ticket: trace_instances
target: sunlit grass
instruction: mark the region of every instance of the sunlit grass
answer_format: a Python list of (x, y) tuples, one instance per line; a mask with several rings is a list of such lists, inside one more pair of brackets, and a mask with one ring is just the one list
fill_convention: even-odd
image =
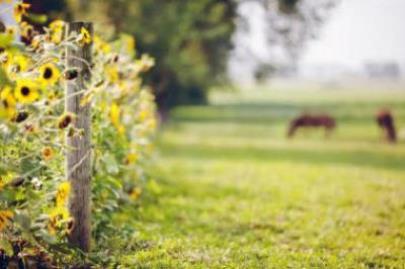
[[(161, 154), (160, 163), (155, 176), (160, 185), (158, 198), (147, 198), (138, 216), (139, 236), (145, 243), (134, 253), (126, 257), (137, 262), (142, 268), (404, 268), (405, 257), (405, 140), (394, 146), (384, 143), (373, 119), (375, 112), (381, 107), (391, 107), (397, 116), (399, 126), (405, 126), (405, 92), (392, 91), (386, 92), (347, 91), (339, 92), (303, 91), (261, 91), (213, 95), (213, 105), (206, 107), (181, 107), (174, 112), (172, 121), (164, 129), (159, 141)], [(288, 120), (305, 109), (311, 111), (323, 111), (337, 116), (339, 129), (327, 140), (319, 129), (300, 132), (292, 141), (285, 138)]]

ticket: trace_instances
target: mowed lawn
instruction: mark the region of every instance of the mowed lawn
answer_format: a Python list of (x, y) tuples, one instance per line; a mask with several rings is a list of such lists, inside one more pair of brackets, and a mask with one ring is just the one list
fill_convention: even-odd
[[(159, 164), (154, 176), (158, 185), (150, 184), (155, 194), (145, 200), (137, 218), (140, 242), (139, 249), (127, 259), (136, 260), (140, 268), (405, 268), (405, 91), (315, 90), (258, 90), (241, 92), (213, 93), (210, 106), (180, 107), (174, 111), (172, 119), (159, 136)], [(302, 111), (321, 111), (336, 116), (338, 124), (336, 132), (326, 140), (322, 130), (302, 130), (292, 141), (285, 138), (288, 121)], [(384, 143), (374, 120), (375, 112), (382, 107), (389, 107), (396, 115), (402, 141), (395, 145)]]

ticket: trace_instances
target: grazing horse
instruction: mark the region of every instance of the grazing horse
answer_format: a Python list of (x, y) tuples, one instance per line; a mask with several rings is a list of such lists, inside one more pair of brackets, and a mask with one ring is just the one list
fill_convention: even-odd
[(389, 110), (382, 110), (377, 113), (376, 117), (376, 121), (378, 125), (385, 133), (385, 138), (388, 142), (395, 143), (397, 140), (397, 135), (393, 116)]
[(329, 133), (335, 129), (336, 125), (336, 120), (332, 117), (326, 114), (316, 115), (315, 115), (304, 114), (294, 119), (290, 122), (290, 126), (288, 132), (288, 137), (293, 137), (297, 130), (297, 129), (302, 128), (306, 128), (310, 127), (317, 128), (324, 128), (325, 130), (325, 136), (329, 135)]

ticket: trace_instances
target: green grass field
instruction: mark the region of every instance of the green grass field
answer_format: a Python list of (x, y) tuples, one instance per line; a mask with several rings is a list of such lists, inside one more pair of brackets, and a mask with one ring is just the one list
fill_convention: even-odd
[[(397, 146), (384, 143), (373, 116), (380, 107), (390, 107), (397, 117), (399, 127), (405, 128), (405, 91), (287, 91), (258, 90), (233, 93), (213, 93), (211, 106), (181, 107), (174, 111), (172, 120), (164, 129), (159, 139), (159, 166), (155, 175), (158, 185), (153, 188), (159, 195), (144, 202), (138, 216), (139, 236), (142, 240), (136, 253), (127, 258), (136, 261), (140, 268), (405, 268), (405, 136)], [(326, 140), (321, 130), (302, 130), (292, 141), (285, 138), (288, 120), (303, 111), (318, 111), (327, 112), (337, 117), (338, 130)]]

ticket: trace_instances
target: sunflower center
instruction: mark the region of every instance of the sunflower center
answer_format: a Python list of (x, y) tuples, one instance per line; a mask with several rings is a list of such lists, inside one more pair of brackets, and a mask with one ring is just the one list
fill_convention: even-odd
[(43, 78), (46, 79), (50, 79), (52, 77), (53, 73), (52, 69), (48, 67), (46, 68), (45, 69), (43, 74)]
[(21, 94), (24, 96), (28, 96), (30, 93), (30, 88), (26, 86), (25, 86), (21, 88)]
[(17, 7), (18, 12), (23, 12), (23, 6), (20, 4), (18, 4)]
[(10, 107), (9, 106), (8, 102), (6, 101), (8, 100), (2, 100), (3, 106), (6, 108)]

